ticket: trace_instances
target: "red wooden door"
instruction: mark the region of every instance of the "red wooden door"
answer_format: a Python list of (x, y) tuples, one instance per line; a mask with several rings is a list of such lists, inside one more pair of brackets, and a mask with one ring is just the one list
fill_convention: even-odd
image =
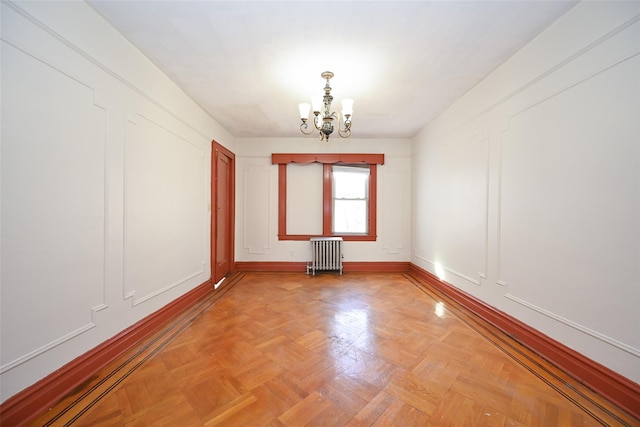
[(212, 277), (215, 284), (231, 272), (234, 260), (233, 254), (234, 224), (234, 195), (235, 191), (234, 174), (234, 155), (223, 147), (214, 142), (213, 147), (212, 175), (213, 179), (212, 186), (212, 202), (213, 206), (212, 219), (212, 240), (211, 245), (212, 255)]

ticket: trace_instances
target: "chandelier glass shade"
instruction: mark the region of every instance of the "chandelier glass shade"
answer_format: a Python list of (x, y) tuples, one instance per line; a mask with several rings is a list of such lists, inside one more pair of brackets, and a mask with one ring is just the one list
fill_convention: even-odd
[[(333, 98), (331, 94), (330, 79), (334, 76), (334, 72), (326, 71), (320, 75), (327, 80), (324, 89), (324, 95), (321, 97), (313, 97), (312, 104), (304, 103), (299, 104), (301, 122), (300, 129), (303, 134), (308, 135), (317, 130), (319, 131), (319, 139), (328, 141), (330, 136), (334, 130), (334, 119), (337, 123), (337, 128), (339, 136), (343, 138), (348, 138), (351, 134), (351, 120), (353, 112), (353, 99), (342, 99), (342, 114), (330, 111)], [(308, 123), (309, 119), (309, 112), (313, 106), (313, 114), (312, 121), (315, 128), (311, 128)]]

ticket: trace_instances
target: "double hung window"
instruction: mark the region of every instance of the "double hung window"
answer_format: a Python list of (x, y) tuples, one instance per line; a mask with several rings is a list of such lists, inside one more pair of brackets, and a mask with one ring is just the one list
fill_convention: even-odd
[(311, 237), (341, 237), (345, 240), (376, 241), (376, 207), (377, 165), (384, 163), (384, 154), (272, 154), (272, 163), (279, 165), (279, 175), (278, 234), (279, 240), (307, 240)]
[(347, 165), (332, 165), (332, 233), (335, 235), (367, 235), (369, 230), (369, 217), (368, 213), (369, 201), (369, 186), (370, 170), (369, 165), (345, 166)]

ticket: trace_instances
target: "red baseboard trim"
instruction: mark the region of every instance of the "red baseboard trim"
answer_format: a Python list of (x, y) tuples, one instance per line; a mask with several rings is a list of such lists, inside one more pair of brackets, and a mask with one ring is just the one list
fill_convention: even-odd
[(240, 262), (236, 261), (235, 266), (235, 271), (248, 272), (306, 272), (306, 262)]
[(135, 346), (177, 315), (184, 311), (212, 290), (212, 285), (210, 279), (165, 306), (75, 359), (36, 383), (20, 392), (7, 400), (0, 405), (0, 425), (8, 427), (24, 425), (46, 411), (62, 398), (89, 379), (98, 371)]
[(409, 274), (427, 283), (453, 299), (477, 315), (498, 328), (569, 374), (598, 393), (627, 411), (636, 417), (640, 419), (640, 385), (596, 362), (501, 311), (441, 280), (429, 272), (411, 263)]
[[(235, 267), (237, 271), (250, 272), (306, 272), (307, 262), (236, 262)], [(401, 273), (409, 271), (410, 266), (410, 262), (343, 262), (343, 272), (396, 272)]]
[(409, 271), (410, 266), (410, 262), (343, 262), (343, 272), (372, 272), (385, 273), (390, 272), (401, 273), (405, 273)]

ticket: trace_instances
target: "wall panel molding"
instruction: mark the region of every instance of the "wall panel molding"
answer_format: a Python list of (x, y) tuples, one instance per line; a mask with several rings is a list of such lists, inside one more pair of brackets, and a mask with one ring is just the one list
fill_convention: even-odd
[[(155, 291), (141, 297), (137, 299), (132, 299), (132, 305), (135, 306), (140, 304), (151, 299), (171, 290), (172, 289), (191, 280), (204, 273), (204, 268), (192, 273), (187, 276), (165, 286)], [(135, 290), (130, 293), (131, 298), (135, 297)]]
[(425, 257), (415, 253), (415, 258), (420, 260), (431, 265), (434, 272), (435, 271), (440, 268), (441, 268), (446, 272), (458, 277), (459, 278), (464, 280), (469, 283), (478, 286), (482, 285), (479, 279), (475, 279), (457, 271), (444, 265), (440, 263), (429, 259)]
[(438, 263), (447, 272), (477, 286), (481, 286), (481, 279), (486, 279), (489, 266), (489, 210), (490, 160), (489, 139), (485, 130), (476, 125), (441, 136), (425, 155), (429, 160), (425, 162), (424, 190), (429, 196), (425, 203), (423, 215), (430, 219), (419, 226), (424, 228), (423, 232), (432, 247), (427, 251), (418, 247), (416, 257), (434, 266)]
[(379, 235), (382, 236), (382, 248), (389, 254), (400, 254), (404, 248), (403, 241), (405, 241), (403, 230), (406, 225), (401, 221), (397, 221), (397, 214), (393, 216), (392, 212), (397, 210), (397, 206), (408, 206), (406, 189), (409, 185), (404, 172), (405, 168), (398, 166), (389, 165), (388, 159), (387, 164), (378, 171), (382, 176), (378, 185), (378, 190), (380, 193), (379, 199), (386, 202), (382, 205), (378, 206)]
[[(488, 105), (472, 115), (459, 124), (455, 129), (461, 129), (499, 107), (508, 103), (534, 86), (578, 59), (587, 54), (621, 33), (625, 31), (640, 21), (640, 15), (631, 16), (631, 17), (620, 25), (574, 52), (563, 60), (552, 66), (542, 72), (506, 94), (497, 100), (492, 102)], [(603, 68), (608, 68), (637, 54), (635, 51), (624, 59), (614, 59)]]
[(3, 374), (28, 361), (82, 334), (96, 327), (95, 322), (91, 322), (54, 340), (49, 343), (34, 350), (4, 365), (0, 366), (0, 374)]
[(160, 327), (190, 308), (201, 299), (213, 292), (213, 285), (209, 279), (190, 291), (153, 313), (78, 357), (29, 387), (0, 404), (0, 425), (21, 425), (30, 421), (45, 411), (58, 401), (61, 397), (66, 395), (85, 382), (101, 369), (129, 350), (137, 346)]
[(0, 374), (7, 372), (24, 363), (80, 335), (92, 329), (97, 326), (96, 313), (109, 307), (105, 304), (101, 304), (91, 309), (91, 322), (57, 339), (16, 359), (1, 366), (0, 367)]
[[(12, 68), (4, 66), (3, 73), (3, 99), (17, 100), (15, 110), (8, 109), (3, 115), (10, 123), (4, 123), (3, 160), (10, 163), (25, 162), (24, 169), (18, 172), (11, 168), (4, 168), (3, 203), (3, 226), (12, 225), (12, 233), (4, 246), (3, 261), (14, 265), (5, 265), (4, 280), (10, 275), (13, 280), (23, 280), (32, 285), (46, 281), (51, 285), (72, 287), (82, 282), (82, 289), (75, 289), (66, 297), (77, 302), (75, 314), (59, 317), (49, 323), (48, 334), (31, 333), (18, 339), (4, 330), (5, 359), (12, 360), (0, 366), (1, 375), (96, 327), (96, 312), (109, 308), (106, 302), (107, 227), (105, 219), (108, 215), (107, 190), (108, 183), (107, 144), (108, 110), (99, 100), (98, 88), (46, 57), (37, 55), (33, 50), (11, 39), (11, 32), (2, 32), (3, 57), (23, 66), (22, 74), (16, 76)], [(41, 301), (22, 286), (3, 291), (4, 304), (11, 304), (11, 297), (27, 304), (21, 314), (3, 312), (3, 323), (26, 325), (24, 316), (35, 317), (27, 311), (34, 310), (42, 314), (55, 309), (53, 297), (63, 299), (61, 295), (50, 294), (51, 300)], [(89, 206), (83, 219), (77, 216), (78, 199), (86, 198), (89, 193), (97, 195), (99, 201)], [(85, 256), (86, 263), (73, 275), (62, 273), (58, 264), (72, 264), (77, 257)], [(66, 108), (50, 115), (41, 110), (50, 104), (55, 104), (60, 91), (66, 95)], [(24, 140), (16, 143), (14, 127), (21, 126), (22, 119), (34, 120), (22, 136)], [(66, 252), (63, 236), (87, 246), (82, 250)], [(21, 355), (9, 354), (8, 349), (17, 342), (30, 345)], [(57, 201), (60, 205), (46, 217), (28, 210), (36, 205), (39, 210), (51, 209)], [(35, 170), (45, 175), (63, 171), (63, 176), (36, 177), (28, 175)], [(24, 105), (28, 105), (29, 115), (13, 117)], [(88, 156), (83, 163), (72, 157), (69, 152)], [(37, 88), (38, 83), (42, 89), (36, 93), (26, 92), (24, 86)], [(37, 141), (47, 139), (48, 146), (35, 149)], [(64, 124), (75, 125), (75, 132), (64, 131)], [(25, 252), (29, 252), (29, 266), (22, 265)], [(29, 277), (37, 270), (45, 280)], [(91, 165), (91, 174), (82, 176), (87, 165)], [(39, 258), (49, 248), (51, 256)]]
[[(202, 282), (208, 277), (209, 232), (209, 168), (211, 131), (233, 138), (153, 65), (125, 41), (89, 6), (81, 2), (61, 4), (1, 1), (2, 27), (0, 42), (2, 49), (3, 153), (3, 247), (1, 393), (0, 400), (9, 399), (49, 373), (56, 374), (62, 365), (118, 331), (112, 328), (124, 328)], [(138, 239), (140, 256), (135, 264), (144, 273), (126, 284), (126, 251), (124, 206), (128, 183), (124, 179), (127, 126), (154, 126), (176, 145), (165, 152), (187, 158), (173, 179), (178, 195), (188, 192), (186, 208), (178, 200), (172, 220), (158, 222), (175, 225), (169, 231), (151, 227), (149, 236), (173, 234), (170, 239), (162, 241), (162, 247), (177, 248), (174, 252), (159, 249), (144, 236)], [(5, 195), (18, 193), (17, 202), (5, 203)], [(16, 236), (23, 239), (4, 239), (9, 227)], [(170, 275), (153, 274), (166, 265)], [(140, 179), (157, 179), (155, 172)], [(6, 222), (14, 214), (19, 220)], [(142, 213), (150, 206), (141, 203)], [(6, 406), (2, 405), (3, 426)], [(67, 380), (58, 376), (54, 383)]]
[[(204, 175), (206, 168), (205, 149), (187, 138), (167, 124), (159, 122), (160, 118), (152, 118), (147, 114), (139, 112), (127, 120), (124, 144), (124, 208), (123, 293), (125, 299), (132, 299), (132, 306), (139, 305), (203, 274), (205, 270), (207, 245), (203, 243), (206, 239), (208, 227), (207, 219), (202, 213), (208, 209), (200, 204), (207, 193)], [(140, 247), (150, 245), (176, 252), (178, 243), (190, 249), (191, 258), (175, 259), (174, 269), (159, 276), (151, 272), (160, 267), (142, 259)], [(176, 217), (184, 218), (187, 213), (193, 220), (186, 223)], [(147, 287), (141, 291), (140, 287), (152, 282), (156, 284), (154, 288)], [(140, 199), (145, 201), (145, 211), (139, 206)], [(182, 230), (183, 236), (177, 238), (175, 230)], [(146, 168), (146, 174), (140, 176), (142, 168)], [(190, 245), (181, 241), (189, 238)], [(167, 283), (161, 281), (166, 279), (174, 279)], [(136, 236), (131, 236), (132, 229), (136, 232)], [(189, 170), (189, 176), (185, 175), (184, 170)], [(182, 180), (181, 184), (176, 183), (178, 179)]]
[(412, 263), (410, 267), (409, 274), (419, 281), (423, 281), (483, 319), (496, 327), (517, 341), (528, 347), (592, 389), (624, 408), (635, 416), (640, 418), (640, 385), (602, 365), (590, 359), (511, 316), (462, 291), (449, 283), (439, 279), (429, 272)]
[(270, 206), (270, 202), (273, 198), (271, 191), (271, 167), (260, 165), (248, 165), (244, 168), (243, 175), (243, 249), (250, 254), (266, 254), (270, 248), (269, 229), (269, 225), (271, 220), (270, 211), (262, 209), (265, 206)]
[[(510, 129), (512, 119), (539, 105), (551, 100), (555, 97), (619, 65), (640, 55), (640, 46), (636, 43), (636, 50), (632, 50), (621, 57), (615, 57), (582, 75), (573, 75), (574, 79), (561, 85), (549, 93), (540, 94), (526, 104), (520, 106), (515, 110), (504, 114), (501, 120), (501, 146), (504, 146), (504, 136)], [(616, 28), (589, 44), (560, 63), (523, 85), (517, 90), (511, 93), (500, 101), (485, 109), (479, 116), (491, 110), (531, 88), (561, 69), (615, 36), (640, 22), (640, 16), (634, 16), (620, 26)], [(500, 210), (502, 194), (502, 155), (500, 159), (498, 186), (498, 226), (497, 230), (498, 250), (498, 279), (496, 283), (501, 286), (506, 286), (507, 282), (501, 278), (500, 238), (501, 232)]]
[[(640, 44), (638, 51), (612, 63), (608, 62), (592, 68), (589, 72), (556, 86), (553, 92), (548, 91), (541, 97), (522, 105), (503, 119), (503, 126), (501, 130), (501, 142), (498, 188), (497, 259), (497, 284), (503, 288), (505, 298), (527, 308), (635, 356), (640, 357), (640, 350), (635, 346), (626, 344), (611, 336), (613, 332), (622, 330), (609, 324), (602, 324), (584, 314), (585, 309), (573, 311), (576, 315), (570, 316), (573, 307), (554, 305), (554, 298), (547, 298), (548, 305), (540, 302), (545, 298), (525, 283), (517, 280), (514, 276), (524, 277), (524, 273), (518, 275), (512, 261), (504, 261), (506, 256), (516, 257), (522, 262), (527, 262), (538, 281), (545, 287), (554, 280), (562, 280), (558, 278), (541, 281), (541, 275), (544, 268), (548, 268), (555, 272), (556, 276), (562, 277), (564, 283), (583, 283), (585, 278), (595, 282), (598, 278), (604, 287), (607, 279), (588, 273), (586, 269), (601, 261), (603, 271), (617, 271), (611, 266), (625, 257), (621, 254), (614, 262), (605, 257), (613, 252), (613, 236), (625, 234), (615, 229), (615, 215), (608, 222), (604, 213), (598, 217), (576, 214), (569, 219), (563, 211), (574, 212), (590, 212), (596, 210), (586, 207), (590, 198), (606, 194), (613, 198), (615, 184), (608, 190), (599, 189), (594, 178), (586, 178), (595, 174), (570, 164), (560, 166), (552, 163), (553, 167), (547, 168), (529, 154), (539, 151), (546, 152), (551, 150), (549, 146), (532, 142), (517, 136), (528, 134), (532, 127), (531, 123), (540, 121), (539, 116), (545, 117), (553, 114), (554, 110), (561, 110), (566, 103), (566, 98), (573, 96), (578, 104), (591, 106), (582, 113), (584, 118), (574, 111), (565, 115), (565, 120), (573, 120), (566, 123), (560, 123), (547, 132), (547, 140), (554, 137), (563, 144), (553, 144), (552, 149), (560, 151), (563, 155), (571, 149), (578, 150), (569, 141), (580, 140), (584, 151), (579, 154), (580, 164), (595, 164), (594, 171), (604, 169), (597, 163), (610, 164), (612, 160), (621, 158), (616, 152), (629, 150), (628, 134), (616, 134), (612, 131), (612, 141), (620, 141), (615, 150), (611, 150), (611, 159), (607, 158), (606, 149), (599, 146), (597, 139), (589, 140), (574, 126), (570, 137), (567, 133), (572, 124), (587, 123), (594, 121), (589, 117), (598, 114), (598, 118), (610, 121), (608, 128), (619, 130), (625, 126), (615, 126), (598, 105), (596, 100), (606, 99), (605, 95), (613, 97), (618, 93), (618, 97), (607, 103), (609, 111), (617, 105), (614, 101), (625, 97), (623, 88), (618, 87), (617, 82), (625, 80), (619, 78), (619, 74), (629, 75), (640, 68)], [(543, 250), (531, 243), (531, 248), (525, 249), (528, 242), (535, 242), (535, 237), (530, 236), (519, 227), (513, 225), (510, 230), (505, 228), (505, 197), (512, 196), (508, 203), (515, 212), (506, 217), (518, 217), (518, 208), (513, 206), (521, 205), (516, 194), (530, 194), (531, 199), (536, 198), (541, 209), (556, 210), (562, 219), (557, 219), (553, 222), (545, 216), (531, 218), (531, 222), (543, 232), (535, 235), (553, 235), (558, 241), (558, 245), (562, 247), (563, 242), (583, 242), (582, 247), (572, 247), (571, 252), (580, 251), (581, 261), (587, 268), (578, 268), (578, 262), (572, 258), (566, 258), (574, 268), (563, 265), (536, 265), (545, 261), (534, 255), (536, 252), (543, 255)], [(559, 186), (563, 179), (571, 179), (571, 174), (582, 173), (582, 184), (592, 188), (596, 195), (586, 196), (575, 192), (565, 195), (567, 199), (571, 198), (572, 202), (545, 199), (540, 193), (549, 188), (559, 188), (540, 178), (534, 188), (531, 183), (536, 175), (535, 169), (525, 170), (519, 166), (528, 160), (539, 169), (545, 169), (547, 176), (553, 177), (554, 171), (558, 175), (562, 173), (562, 178), (557, 180)], [(575, 224), (565, 228), (567, 237), (577, 235), (576, 229), (580, 223), (584, 229), (579, 238), (565, 238), (552, 232), (559, 221), (570, 225), (572, 219)], [(592, 234), (597, 232), (601, 239), (596, 239), (604, 255), (598, 256), (595, 249), (587, 249), (589, 245), (584, 244), (586, 234)], [(594, 308), (601, 301), (594, 297), (587, 297), (586, 293), (580, 304)], [(617, 176), (613, 173), (606, 175), (611, 183), (622, 183), (627, 175)], [(631, 169), (629, 165), (620, 163), (615, 169), (619, 170)], [(627, 247), (619, 244), (626, 241), (619, 237), (614, 248)], [(511, 165), (506, 164), (505, 153), (511, 153)], [(552, 161), (561, 155), (550, 152), (549, 157)], [(605, 203), (615, 207), (624, 205), (619, 199), (620, 203)], [(521, 256), (513, 255), (514, 248), (522, 252)], [(505, 277), (505, 270), (511, 270), (511, 277)], [(582, 322), (569, 320), (569, 316), (583, 320)], [(606, 332), (596, 331), (598, 324)], [(573, 271), (570, 277), (562, 276), (570, 273), (563, 270)], [(515, 185), (526, 186), (516, 191)], [(631, 119), (627, 118), (625, 122), (630, 126)], [(584, 98), (594, 100), (589, 104)], [(515, 149), (507, 144), (517, 144)], [(509, 176), (504, 175), (509, 166)], [(556, 247), (549, 250), (559, 251)], [(566, 209), (557, 209), (563, 205)], [(575, 286), (567, 288), (576, 290)]]
[(637, 357), (640, 357), (640, 349), (635, 348), (605, 335), (601, 333), (586, 327), (550, 311), (529, 302), (523, 299), (506, 292), (503, 296), (512, 301), (537, 312), (575, 329), (590, 336), (620, 349)]
[[(205, 140), (210, 140), (210, 135), (205, 134), (200, 130), (193, 126), (146, 91), (136, 85), (106, 65), (54, 30), (22, 8), (16, 3), (9, 0), (1, 2), (7, 6), (54, 39), (73, 51), (81, 57), (98, 68), (112, 78), (144, 98), (198, 135)], [(5, 35), (4, 31), (2, 35), (3, 40), (7, 40)]]
[[(639, 55), (640, 47), (635, 43), (636, 50), (632, 50), (621, 56), (616, 56), (585, 73), (572, 75), (573, 80), (564, 83), (549, 93), (535, 93), (533, 99), (502, 115), (501, 122), (501, 147), (504, 143), (504, 136), (510, 129), (512, 119), (517, 116), (605, 72)], [(497, 102), (484, 109), (481, 113), (475, 114), (474, 119), (481, 116), (523, 93), (527, 90), (542, 82), (567, 66), (624, 31), (629, 29), (640, 21), (640, 14), (632, 17), (621, 25), (613, 29), (601, 37), (595, 40), (562, 61), (521, 86)], [(498, 222), (497, 235), (498, 247), (497, 251), (498, 257), (498, 278), (496, 283), (501, 286), (506, 286), (508, 282), (501, 278), (500, 270), (500, 245), (501, 223), (500, 219), (502, 190), (502, 156), (500, 154), (498, 184)]]
[(482, 127), (475, 125), (443, 135), (429, 148), (424, 165), (425, 173), (421, 179), (426, 187), (422, 190), (430, 197), (424, 201), (419, 215), (424, 219), (424, 223), (416, 225), (418, 229), (423, 228), (424, 238), (429, 242), (430, 248), (416, 248), (416, 258), (430, 264), (434, 267), (437, 263), (445, 271), (477, 286), (481, 286), (481, 279), (486, 279), (489, 268), (489, 207), (490, 163), (489, 137)]

